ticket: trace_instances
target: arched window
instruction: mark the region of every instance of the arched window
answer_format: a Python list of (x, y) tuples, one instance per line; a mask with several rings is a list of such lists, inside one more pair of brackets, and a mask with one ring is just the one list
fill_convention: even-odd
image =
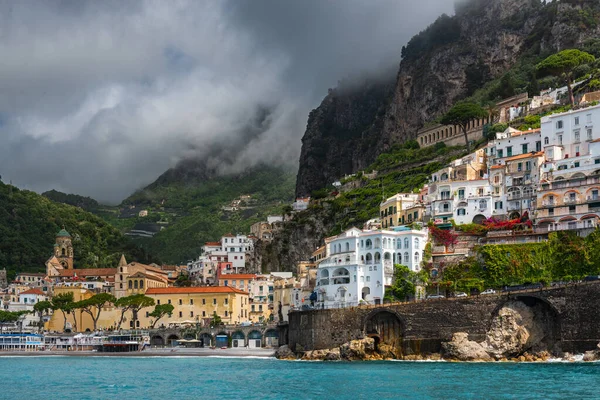
[(133, 284), (131, 280), (128, 282), (128, 288), (131, 289), (133, 288)]
[(547, 145), (549, 144), (549, 139), (550, 138), (546, 137), (544, 139), (544, 144)]
[(407, 249), (409, 248), (409, 240), (408, 238), (404, 238), (404, 248)]
[(143, 289), (144, 287), (144, 281), (142, 280), (140, 280), (139, 285), (140, 289)]
[(138, 289), (138, 282), (136, 279), (134, 282), (134, 289)]
[(418, 251), (419, 247), (419, 240), (420, 239), (416, 238), (414, 240), (414, 249), (417, 249)]
[(479, 206), (480, 210), (485, 210), (487, 207), (487, 200), (480, 200), (479, 202)]
[(420, 253), (416, 252), (414, 254), (414, 261), (415, 265), (418, 265), (419, 261), (419, 254)]
[(409, 254), (410, 253), (406, 252), (404, 254), (404, 263), (407, 265), (409, 262)]
[(375, 248), (380, 248), (381, 246), (381, 242), (380, 238), (376, 238), (375, 241)]
[(401, 247), (401, 239), (397, 239), (396, 247), (397, 249), (401, 249), (402, 245)]
[(371, 253), (367, 253), (366, 256), (366, 264), (372, 264), (373, 261)]
[(64, 248), (62, 248), (62, 256), (65, 256), (66, 254), (66, 249)]
[(345, 245), (346, 248), (345, 251), (348, 252), (350, 251), (350, 246), (349, 242), (346, 242)]
[(372, 243), (371, 239), (367, 239), (366, 242), (366, 249), (371, 249), (372, 247)]
[(364, 240), (361, 240), (360, 243), (360, 247), (363, 248), (364, 248)]
[(381, 261), (381, 254), (378, 252), (376, 252), (374, 256), (374, 259), (376, 263), (380, 263)]

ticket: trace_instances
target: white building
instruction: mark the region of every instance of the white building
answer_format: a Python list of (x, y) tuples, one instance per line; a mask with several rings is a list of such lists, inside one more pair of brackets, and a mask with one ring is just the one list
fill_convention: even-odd
[(329, 251), (328, 257), (319, 264), (317, 272), (317, 306), (327, 308), (338, 308), (358, 305), (359, 303), (374, 304), (382, 303), (385, 292), (385, 286), (392, 283), (394, 269), (393, 264), (403, 264), (413, 271), (420, 271), (423, 255), (423, 251), (428, 239), (428, 234), (426, 230), (413, 230), (403, 227), (398, 227), (393, 230), (373, 231), (363, 231), (353, 228), (331, 239), (328, 247)]
[(509, 127), (503, 132), (496, 133), (496, 138), (488, 143), (486, 150), (489, 166), (504, 164), (504, 159), (533, 152), (538, 152), (542, 150), (542, 145), (541, 130), (539, 129), (524, 131), (520, 131)]
[(295, 202), (292, 205), (293, 210), (297, 212), (306, 210), (308, 208), (310, 201), (310, 197), (305, 197), (307, 198), (297, 198)]

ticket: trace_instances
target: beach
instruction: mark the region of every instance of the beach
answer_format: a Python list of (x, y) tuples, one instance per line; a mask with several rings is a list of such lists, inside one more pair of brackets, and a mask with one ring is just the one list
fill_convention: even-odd
[(159, 357), (163, 356), (168, 357), (178, 356), (195, 357), (258, 357), (262, 358), (269, 357), (274, 357), (275, 349), (251, 348), (233, 348), (221, 349), (199, 348), (184, 348), (174, 347), (172, 348), (151, 348), (143, 351), (125, 352), (108, 352), (86, 351), (4, 351), (0, 352), (0, 357), (17, 357), (21, 356), (32, 357), (57, 356), (82, 357)]

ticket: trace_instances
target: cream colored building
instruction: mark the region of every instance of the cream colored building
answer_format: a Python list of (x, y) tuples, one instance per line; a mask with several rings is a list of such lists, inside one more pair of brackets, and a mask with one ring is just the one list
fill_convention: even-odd
[(384, 202), (380, 204), (380, 218), (382, 222), (382, 228), (385, 228), (402, 225), (401, 221), (402, 211), (416, 204), (419, 199), (419, 195), (410, 193), (399, 193), (389, 198)]
[[(172, 323), (196, 322), (205, 325), (209, 325), (215, 312), (221, 319), (224, 324), (239, 324), (249, 320), (249, 297), (248, 292), (229, 286), (221, 286), (217, 287), (183, 287), (151, 288), (146, 291), (146, 295), (154, 299), (156, 305), (163, 304), (171, 304), (175, 308), (170, 316), (166, 316), (158, 322), (158, 326), (163, 325), (167, 326)], [(152, 323), (152, 318), (148, 315), (153, 309), (147, 309), (139, 315), (140, 328), (149, 328)]]
[(123, 297), (139, 293), (143, 293), (150, 288), (154, 288), (167, 287), (169, 283), (169, 279), (168, 272), (156, 267), (135, 262), (127, 263), (126, 258), (122, 256), (115, 272), (114, 279), (115, 284), (114, 289), (114, 294), (117, 299)]

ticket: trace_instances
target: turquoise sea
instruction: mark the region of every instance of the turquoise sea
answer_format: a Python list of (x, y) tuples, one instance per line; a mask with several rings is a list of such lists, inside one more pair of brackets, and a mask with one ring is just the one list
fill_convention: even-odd
[(247, 400), (256, 399), (600, 399), (600, 363), (457, 363), (433, 362), (303, 362), (268, 359), (194, 357), (56, 357), (0, 357), (0, 399), (243, 399)]

